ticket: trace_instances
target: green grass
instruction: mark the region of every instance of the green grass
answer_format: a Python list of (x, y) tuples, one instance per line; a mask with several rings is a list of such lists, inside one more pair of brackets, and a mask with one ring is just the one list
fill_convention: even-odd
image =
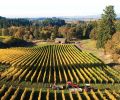
[(103, 61), (107, 62), (106, 61), (106, 59), (104, 59), (103, 55), (104, 57), (104, 49), (101, 48), (99, 49), (96, 48), (96, 40), (86, 39), (88, 40), (81, 40), (80, 43), (81, 49), (87, 52), (91, 53)]
[(3, 42), (4, 39), (11, 37), (12, 36), (0, 36), (0, 42)]
[(89, 48), (93, 47), (91, 48), (96, 48), (96, 41), (94, 40), (89, 39), (85, 40), (82, 40), (81, 42), (85, 47)]

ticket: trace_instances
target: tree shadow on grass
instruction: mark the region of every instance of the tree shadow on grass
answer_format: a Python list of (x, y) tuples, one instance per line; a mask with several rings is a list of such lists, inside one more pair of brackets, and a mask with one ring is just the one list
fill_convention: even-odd
[(112, 63), (105, 64), (108, 66), (113, 67), (117, 65), (120, 65), (119, 63), (116, 63), (112, 62)]

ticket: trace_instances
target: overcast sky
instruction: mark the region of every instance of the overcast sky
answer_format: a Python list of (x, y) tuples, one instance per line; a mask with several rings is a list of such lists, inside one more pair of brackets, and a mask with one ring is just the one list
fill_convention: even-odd
[(94, 15), (98, 15), (102, 13), (104, 8), (108, 5), (113, 5), (115, 8), (115, 12), (118, 14), (120, 14), (120, 0), (0, 0), (0, 16), (11, 17), (44, 17), (61, 16), (83, 16)]

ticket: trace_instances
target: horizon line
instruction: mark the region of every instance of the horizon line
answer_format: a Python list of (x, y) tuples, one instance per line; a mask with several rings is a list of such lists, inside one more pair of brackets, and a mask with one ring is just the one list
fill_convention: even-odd
[[(75, 16), (71, 15), (67, 15), (63, 16), (62, 15), (58, 16), (8, 16), (0, 15), (1, 17), (10, 18), (52, 18), (54, 17), (59, 18), (67, 18), (72, 17), (70, 18), (75, 17), (82, 18), (87, 17), (91, 17), (89, 18), (96, 17), (101, 17), (102, 14), (97, 14), (99, 15), (73, 15)], [(115, 14), (117, 15), (116, 18), (119, 17), (120, 17), (120, 14)]]

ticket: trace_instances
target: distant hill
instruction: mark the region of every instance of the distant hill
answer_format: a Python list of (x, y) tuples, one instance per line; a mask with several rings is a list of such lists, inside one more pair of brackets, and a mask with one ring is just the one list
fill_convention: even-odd
[(4, 28), (12, 26), (26, 26), (31, 25), (31, 23), (28, 19), (24, 18), (7, 18), (0, 16), (0, 28)]
[[(76, 16), (68, 17), (70, 16), (64, 17), (65, 16), (61, 17), (58, 17), (65, 20), (66, 21), (79, 21), (77, 20), (84, 21), (90, 21), (97, 20), (101, 19), (101, 15), (92, 15), (88, 16)], [(115, 18), (120, 19), (120, 14), (117, 14), (117, 17)]]
[(97, 16), (78, 16), (66, 17), (60, 17), (66, 21), (79, 21), (77, 20), (82, 21), (87, 21), (94, 20), (98, 20), (102, 17), (99, 15), (95, 15)]
[[(101, 17), (101, 15), (91, 15), (87, 16), (65, 16), (51, 17), (46, 17), (32, 18), (7, 18), (0, 16), (0, 27), (5, 27), (5, 25), (8, 26), (13, 25), (18, 26), (22, 25), (23, 26), (30, 25), (35, 22), (36, 23), (37, 22), (38, 23), (43, 21), (49, 18), (58, 18), (64, 20), (66, 21), (64, 22), (68, 22), (81, 21), (90, 21), (99, 20)], [(120, 14), (117, 14), (117, 19), (120, 20)]]
[[(58, 18), (62, 19), (66, 21), (79, 21), (77, 20), (83, 21), (96, 20), (100, 19), (100, 15), (97, 15), (93, 16), (64, 16), (52, 17), (49, 18)], [(41, 17), (39, 18), (29, 18), (30, 21), (34, 21), (37, 20), (42, 21), (48, 18), (46, 17)]]

